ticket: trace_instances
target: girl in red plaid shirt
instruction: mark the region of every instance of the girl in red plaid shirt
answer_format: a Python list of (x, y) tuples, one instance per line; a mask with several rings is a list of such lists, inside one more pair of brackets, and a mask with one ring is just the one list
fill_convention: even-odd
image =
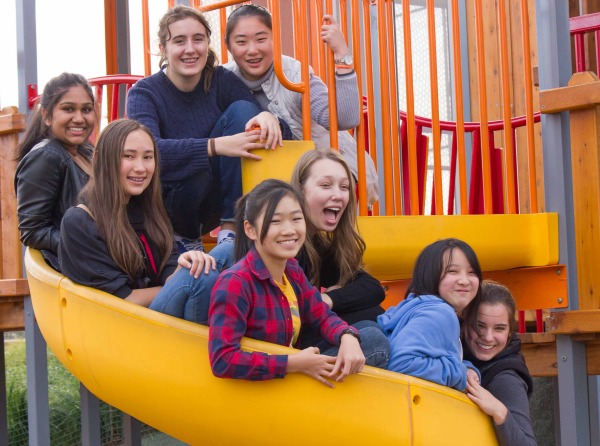
[[(341, 382), (349, 375), (361, 371), (366, 361), (361, 347), (359, 331), (336, 316), (322, 299), (317, 289), (311, 284), (294, 258), (306, 240), (306, 225), (300, 197), (290, 185), (278, 180), (265, 180), (237, 202), (236, 213), (236, 259), (242, 259), (220, 276), (212, 292), (209, 314), (210, 325), (209, 350), (211, 366), (215, 376), (256, 380), (282, 378), (288, 373), (303, 373), (333, 388), (328, 378)], [(315, 327), (332, 347), (322, 354), (318, 347), (309, 347), (290, 355), (272, 355), (262, 352), (246, 352), (241, 349), (240, 342), (243, 336), (287, 346), (295, 346), (302, 328), (306, 326)], [(378, 345), (378, 353), (388, 358), (389, 345)]]

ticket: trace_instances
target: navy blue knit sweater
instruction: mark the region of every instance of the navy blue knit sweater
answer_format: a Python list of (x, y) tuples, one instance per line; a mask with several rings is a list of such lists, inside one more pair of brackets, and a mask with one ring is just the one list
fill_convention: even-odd
[(240, 100), (247, 100), (260, 106), (248, 89), (234, 73), (219, 66), (214, 70), (209, 92), (204, 92), (204, 80), (205, 70), (195, 90), (188, 92), (181, 91), (161, 71), (139, 81), (129, 91), (127, 102), (127, 115), (148, 127), (156, 139), (160, 155), (162, 182), (178, 182), (190, 177), (210, 170), (207, 151), (207, 142), (211, 131), (223, 112), (234, 102)]

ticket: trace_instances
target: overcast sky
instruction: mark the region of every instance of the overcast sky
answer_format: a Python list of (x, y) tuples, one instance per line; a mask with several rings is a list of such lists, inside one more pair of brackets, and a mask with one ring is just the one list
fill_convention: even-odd
[[(79, 73), (87, 77), (101, 76), (105, 74), (104, 17), (104, 0), (39, 0), (36, 2), (37, 34), (38, 85), (40, 94), (46, 81), (64, 71)], [(0, 108), (12, 105), (18, 106), (17, 62), (15, 5), (19, 0), (0, 0), (0, 59), (2, 68), (0, 72)], [(132, 38), (131, 53), (138, 56), (132, 59), (132, 74), (143, 74), (143, 54), (141, 30), (141, 1), (130, 0), (130, 25)], [(151, 42), (155, 41), (157, 22), (168, 6), (167, 0), (150, 0), (150, 14)], [(156, 70), (156, 61), (153, 61), (152, 70)]]

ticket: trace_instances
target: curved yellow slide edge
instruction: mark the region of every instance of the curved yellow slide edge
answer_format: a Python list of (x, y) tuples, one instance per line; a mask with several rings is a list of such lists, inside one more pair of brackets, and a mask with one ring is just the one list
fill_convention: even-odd
[[(418, 445), (497, 445), (491, 421), (462, 393), (415, 378), (370, 367), (330, 389), (304, 375), (292, 374), (281, 380), (254, 382), (216, 378), (212, 375), (208, 359), (206, 327), (155, 312), (93, 289), (76, 285), (48, 267), (38, 251), (27, 249), (25, 261), (35, 314), (41, 330), (51, 349), (66, 367), (97, 397), (150, 425), (189, 444), (334, 445)], [(270, 353), (292, 353), (292, 349), (245, 338), (244, 349), (266, 351)]]

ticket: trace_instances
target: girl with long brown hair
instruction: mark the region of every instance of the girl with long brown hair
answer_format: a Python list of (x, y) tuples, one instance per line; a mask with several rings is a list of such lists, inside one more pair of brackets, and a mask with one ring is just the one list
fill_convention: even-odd
[(189, 251), (179, 255), (174, 246), (173, 232), (162, 201), (157, 149), (149, 129), (133, 120), (119, 120), (111, 123), (101, 132), (93, 163), (93, 178), (81, 193), (81, 204), (68, 210), (63, 219), (59, 257), (61, 268), (64, 274), (76, 283), (93, 287), (138, 304), (175, 316), (198, 322), (207, 321), (208, 298), (202, 299), (204, 286), (212, 287), (210, 280), (196, 280), (203, 273), (216, 278), (223, 263), (200, 251)]

